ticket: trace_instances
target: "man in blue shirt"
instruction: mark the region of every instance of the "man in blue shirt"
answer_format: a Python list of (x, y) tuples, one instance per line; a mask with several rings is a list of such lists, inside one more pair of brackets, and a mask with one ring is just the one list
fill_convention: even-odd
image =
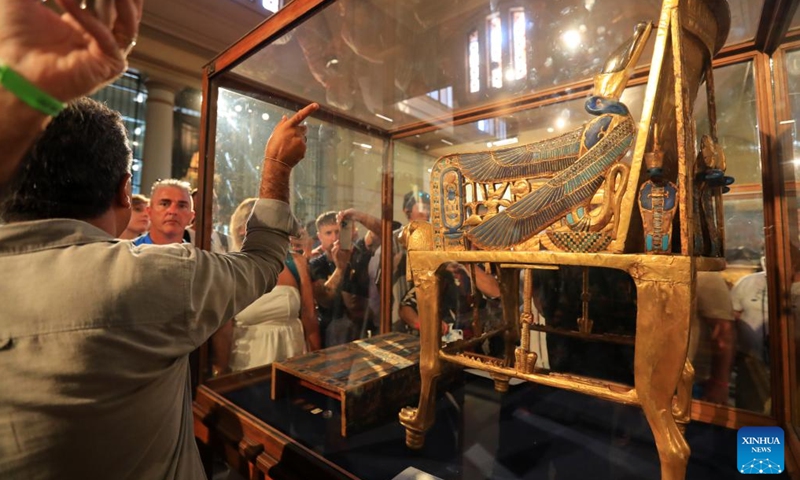
[(153, 244), (162, 245), (176, 243), (183, 243), (185, 229), (191, 224), (194, 217), (194, 212), (190, 187), (188, 183), (174, 179), (158, 180), (152, 187), (150, 204), (147, 208), (151, 221), (151, 227), (149, 232), (133, 241), (134, 245)]

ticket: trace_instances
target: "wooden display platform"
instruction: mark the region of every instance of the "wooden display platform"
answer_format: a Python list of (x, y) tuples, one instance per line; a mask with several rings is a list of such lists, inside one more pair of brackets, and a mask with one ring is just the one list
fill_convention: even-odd
[(341, 412), (341, 435), (345, 436), (387, 419), (396, 419), (401, 407), (417, 402), (420, 389), (419, 360), (420, 343), (418, 337), (401, 333), (388, 333), (317, 351), (273, 364), (271, 395), (272, 400), (288, 395), (296, 388), (306, 388), (323, 394), (340, 402)]

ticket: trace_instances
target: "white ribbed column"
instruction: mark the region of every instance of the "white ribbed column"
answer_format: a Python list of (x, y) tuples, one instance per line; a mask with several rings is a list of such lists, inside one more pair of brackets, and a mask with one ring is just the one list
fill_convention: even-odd
[(148, 96), (146, 104), (145, 129), (143, 152), (143, 157), (141, 189), (142, 193), (149, 196), (152, 184), (159, 179), (171, 178), (172, 172), (173, 122), (173, 112), (175, 101), (175, 89), (163, 83), (155, 81), (147, 81)]

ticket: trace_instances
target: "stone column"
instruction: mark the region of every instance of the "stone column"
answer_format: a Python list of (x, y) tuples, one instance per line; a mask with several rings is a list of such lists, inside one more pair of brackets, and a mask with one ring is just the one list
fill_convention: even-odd
[(151, 80), (146, 82), (148, 93), (146, 105), (145, 129), (143, 153), (141, 189), (142, 193), (149, 196), (152, 184), (158, 179), (172, 178), (173, 116), (176, 89), (171, 86), (161, 82)]

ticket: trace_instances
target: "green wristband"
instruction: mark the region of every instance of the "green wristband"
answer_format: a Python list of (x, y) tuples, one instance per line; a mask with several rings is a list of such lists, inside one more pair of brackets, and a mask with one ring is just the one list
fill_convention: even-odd
[(65, 104), (41, 90), (6, 65), (0, 63), (0, 85), (31, 107), (49, 116), (56, 116), (65, 108)]

